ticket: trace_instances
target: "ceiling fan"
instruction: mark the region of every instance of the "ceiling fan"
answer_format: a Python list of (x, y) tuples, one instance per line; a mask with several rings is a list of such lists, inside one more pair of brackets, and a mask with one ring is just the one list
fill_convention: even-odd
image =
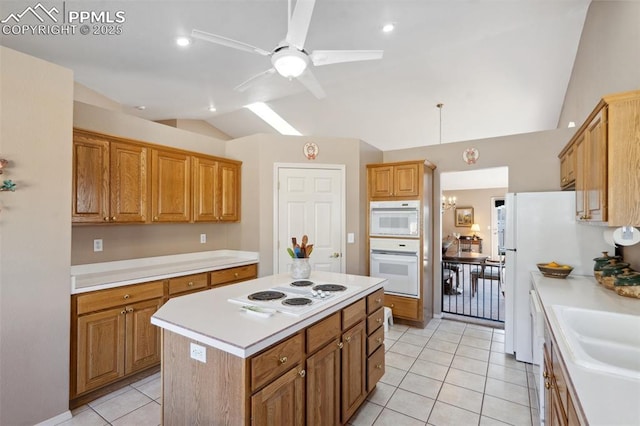
[(291, 14), (291, 0), (288, 0), (288, 29), (285, 39), (278, 44), (271, 52), (251, 45), (221, 36), (194, 29), (191, 34), (193, 38), (264, 56), (270, 56), (273, 67), (254, 76), (253, 76), (233, 89), (239, 91), (244, 91), (259, 81), (276, 73), (290, 79), (297, 78), (316, 98), (323, 99), (326, 95), (322, 87), (310, 69), (309, 65), (318, 66), (347, 62), (381, 59), (383, 55), (383, 50), (315, 50), (310, 53), (305, 50), (304, 46), (314, 6), (316, 0), (297, 0), (295, 10)]

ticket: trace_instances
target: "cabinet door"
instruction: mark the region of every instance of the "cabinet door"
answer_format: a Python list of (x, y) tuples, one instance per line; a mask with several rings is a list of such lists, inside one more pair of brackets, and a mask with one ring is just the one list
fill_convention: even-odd
[(124, 356), (125, 334), (125, 316), (126, 312), (124, 308), (117, 308), (78, 317), (77, 322), (77, 355), (76, 386), (78, 394), (94, 389), (117, 379), (125, 374), (125, 360)]
[(392, 309), (392, 316), (412, 320), (420, 320), (418, 309), (418, 299), (385, 294), (384, 299), (384, 305)]
[(150, 324), (151, 316), (158, 310), (162, 303), (162, 299), (157, 299), (130, 305), (126, 307), (126, 352), (125, 359), (126, 363), (125, 370), (126, 374), (151, 366), (160, 362), (160, 330), (157, 326)]
[(251, 397), (251, 409), (252, 425), (286, 426), (290, 426), (304, 425), (305, 384), (305, 371), (297, 367), (291, 369), (279, 378)]
[(569, 187), (575, 183), (575, 146), (570, 146), (564, 153), (560, 159), (560, 167), (561, 187), (564, 188)]
[(192, 157), (193, 171), (193, 218), (194, 222), (212, 222), (217, 220), (215, 196), (216, 196), (217, 177), (217, 163), (215, 160), (198, 157)]
[(217, 187), (219, 196), (218, 199), (218, 220), (232, 222), (240, 220), (240, 188), (241, 170), (238, 164), (220, 161), (218, 161), (218, 183)]
[(586, 130), (586, 137), (588, 145), (586, 172), (586, 209), (587, 220), (596, 221), (607, 221), (607, 149), (606, 122), (605, 118), (606, 110), (602, 110), (589, 125)]
[(152, 176), (151, 180), (152, 196), (152, 222), (189, 222), (191, 218), (190, 165), (190, 156), (180, 152), (152, 150)]
[(148, 179), (148, 148), (141, 146), (116, 142), (111, 142), (110, 147), (110, 222), (146, 222), (148, 211), (148, 191), (147, 185)]
[(306, 404), (307, 420), (306, 425), (335, 425), (340, 424), (340, 378), (341, 370), (340, 366), (341, 352), (340, 339), (335, 339), (318, 352), (306, 359), (307, 373)]
[(362, 321), (342, 335), (342, 340), (343, 344), (342, 363), (342, 423), (346, 423), (364, 400), (367, 394), (366, 389), (366, 342), (367, 338), (365, 328), (365, 321)]
[(81, 223), (109, 221), (109, 141), (74, 132), (73, 151), (73, 169), (72, 222)]
[(419, 196), (419, 164), (411, 164), (409, 165), (399, 165), (394, 167), (393, 188), (393, 196), (398, 197), (415, 197)]
[(369, 169), (370, 177), (369, 181), (370, 195), (371, 198), (384, 197), (390, 197), (393, 193), (393, 166), (381, 166)]
[(576, 216), (577, 220), (583, 220), (586, 216), (586, 198), (587, 194), (586, 173), (588, 172), (587, 167), (587, 151), (586, 136), (584, 133), (578, 137), (575, 142), (575, 151), (576, 171), (575, 169), (576, 178), (575, 182)]

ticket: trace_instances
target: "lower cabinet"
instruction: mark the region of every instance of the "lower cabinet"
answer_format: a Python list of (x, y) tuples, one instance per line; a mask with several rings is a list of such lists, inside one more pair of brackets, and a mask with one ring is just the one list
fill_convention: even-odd
[[(198, 413), (198, 420), (203, 424), (215, 424), (222, 411), (232, 413), (241, 418), (244, 425), (344, 425), (366, 399), (384, 373), (384, 340), (382, 322), (377, 319), (383, 317), (383, 288), (260, 352), (247, 359), (242, 359), (213, 348), (207, 348), (207, 365), (191, 360), (187, 355), (191, 340), (169, 331), (164, 330), (163, 395), (163, 418), (166, 425), (177, 419), (183, 422), (192, 420), (194, 411)], [(221, 397), (212, 399), (197, 398), (204, 393)], [(190, 400), (188, 409), (176, 400)]]
[(167, 299), (209, 289), (209, 277), (217, 285), (236, 283), (257, 277), (257, 264), (252, 264), (212, 272), (196, 274), (156, 281), (73, 295), (71, 301), (72, 310), (70, 368), (71, 372), (70, 385), (70, 399), (74, 408), (76, 398), (91, 396), (93, 392), (122, 380), (136, 373), (160, 364), (161, 345), (159, 328), (151, 324), (151, 317)]
[(419, 311), (419, 300), (414, 298), (405, 297), (385, 294), (384, 297), (384, 305), (392, 309), (392, 315), (399, 318), (411, 320), (420, 320)]

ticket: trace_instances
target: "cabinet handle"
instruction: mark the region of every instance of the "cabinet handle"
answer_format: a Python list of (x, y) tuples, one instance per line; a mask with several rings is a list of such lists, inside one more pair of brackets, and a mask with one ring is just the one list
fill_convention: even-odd
[(126, 310), (122, 310), (121, 313), (122, 315), (126, 314)]
[(279, 358), (279, 361), (281, 365), (282, 365), (286, 363), (288, 359), (286, 356)]
[(378, 364), (376, 364), (375, 368), (378, 369), (382, 369), (382, 364), (380, 363)]
[(345, 341), (348, 343), (350, 343), (351, 339), (351, 336), (349, 336), (345, 338)]
[(103, 218), (104, 221), (108, 221), (111, 219), (108, 217), (109, 216)]
[(130, 297), (130, 295), (128, 294), (126, 294), (122, 297), (125, 299), (129, 299)]
[(390, 307), (393, 308), (394, 308), (394, 304), (392, 302)]
[(116, 221), (116, 217), (114, 216), (112, 216), (111, 219), (112, 221)]
[(188, 286), (191, 287), (195, 284), (191, 281), (189, 283), (188, 281)]
[(545, 381), (545, 385), (544, 385), (547, 390), (551, 389), (552, 387), (551, 383), (549, 381)]
[(133, 308), (128, 308), (126, 309), (127, 313), (131, 313), (135, 311), (134, 310)]
[(158, 216), (154, 216), (153, 219), (154, 221), (158, 221)]
[(549, 373), (545, 370), (543, 372), (543, 378), (547, 378), (549, 377)]
[(338, 345), (338, 348), (341, 349), (342, 349), (344, 345), (343, 344), (341, 341)]
[(377, 298), (375, 302), (378, 304), (380, 304), (382, 300), (381, 298)]
[(235, 278), (238, 278), (239, 277), (239, 273), (237, 272), (235, 272), (234, 275)]
[(302, 371), (298, 371), (300, 372), (298, 373), (300, 377), (305, 377), (306, 373), (306, 371), (304, 370), (300, 370)]
[(377, 343), (382, 343), (383, 339), (380, 337), (379, 337), (376, 339)]
[(379, 324), (383, 323), (382, 322), (382, 318), (378, 318), (377, 320), (376, 318), (376, 322)]

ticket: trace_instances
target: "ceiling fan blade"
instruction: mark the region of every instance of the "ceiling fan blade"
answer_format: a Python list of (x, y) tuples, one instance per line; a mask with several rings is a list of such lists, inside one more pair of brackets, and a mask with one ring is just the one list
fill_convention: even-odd
[(297, 0), (295, 8), (289, 22), (289, 27), (286, 38), (287, 42), (302, 51), (305, 42), (313, 10), (315, 4), (315, 0)]
[(235, 91), (244, 92), (252, 86), (263, 79), (272, 75), (277, 71), (273, 68), (269, 69), (251, 77), (247, 80), (240, 84), (234, 88)]
[(308, 68), (297, 78), (317, 99), (322, 99), (326, 97), (326, 95), (322, 87), (311, 70)]
[(213, 34), (202, 31), (193, 28), (191, 35), (193, 38), (202, 40), (232, 48), (252, 53), (256, 53), (265, 56), (269, 56), (271, 53), (260, 48), (241, 42), (218, 35)]
[(381, 59), (383, 56), (383, 50), (314, 50), (310, 55), (312, 62), (315, 66), (319, 66), (346, 62), (350, 62)]

